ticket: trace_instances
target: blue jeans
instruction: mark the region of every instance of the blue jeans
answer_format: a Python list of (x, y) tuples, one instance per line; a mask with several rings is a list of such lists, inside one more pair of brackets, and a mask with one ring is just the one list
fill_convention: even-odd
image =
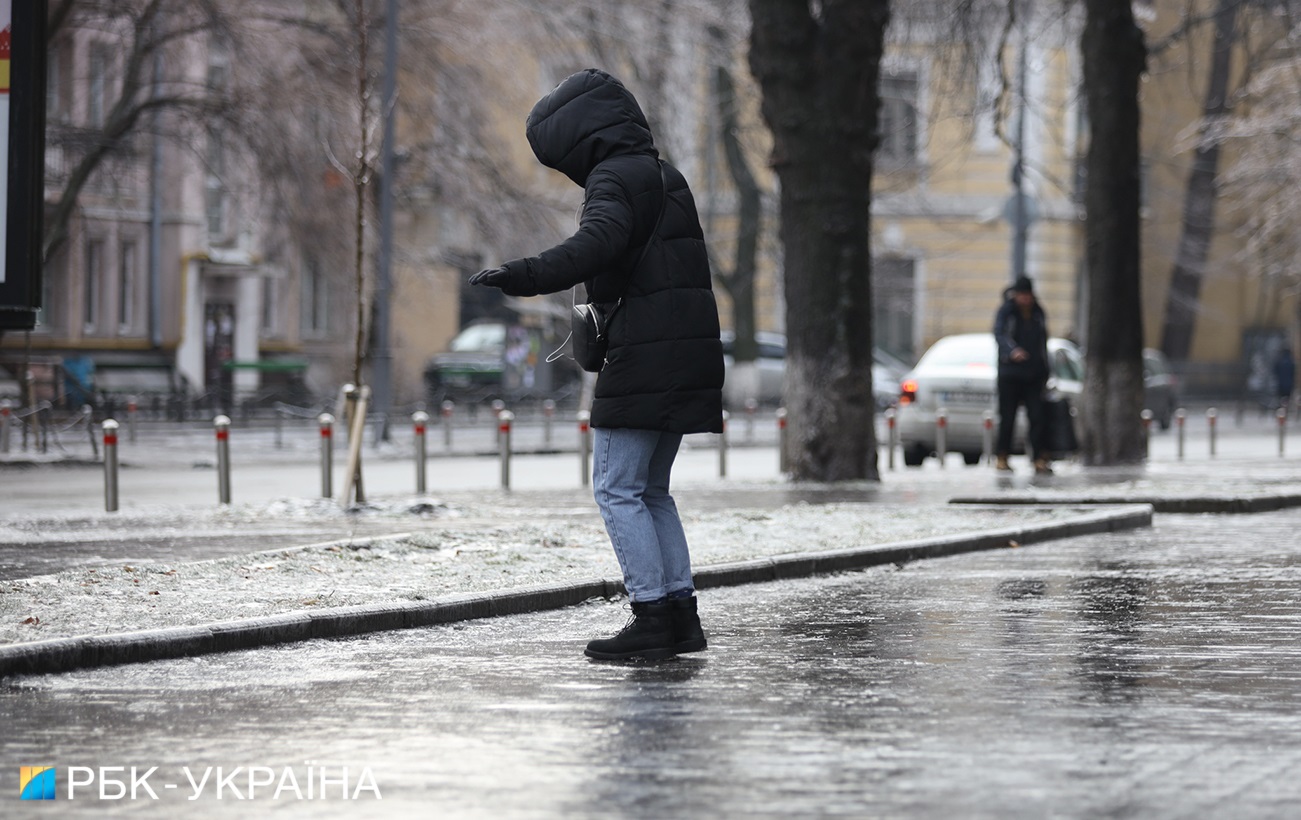
[(595, 497), (623, 573), (625, 588), (631, 600), (640, 602), (657, 600), (675, 592), (693, 589), (688, 545), (674, 500), (669, 493), (670, 473), (682, 439), (682, 435), (647, 430), (594, 428), (593, 484)]

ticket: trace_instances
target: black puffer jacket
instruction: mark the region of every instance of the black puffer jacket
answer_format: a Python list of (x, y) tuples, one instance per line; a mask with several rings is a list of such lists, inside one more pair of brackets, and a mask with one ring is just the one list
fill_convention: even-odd
[[(1028, 381), (1041, 384), (1046, 382), (1050, 375), (1047, 346), (1048, 334), (1045, 312), (1036, 300), (1028, 317), (1023, 316), (1015, 301), (1009, 297), (997, 312), (993, 330), (998, 347), (998, 377)], [(1020, 363), (1011, 359), (1012, 351), (1018, 347), (1026, 351), (1029, 357)]]
[(511, 278), (502, 289), (509, 295), (526, 296), (557, 292), (584, 282), (589, 301), (614, 302), (625, 292), (625, 302), (610, 321), (608, 362), (597, 378), (592, 414), (593, 427), (657, 430), (684, 434), (722, 431), (721, 394), (724, 373), (718, 316), (704, 240), (692, 193), (680, 171), (663, 162), (668, 197), (658, 232), (635, 276), (632, 271), (659, 217), (664, 188), (659, 159), (646, 119), (632, 94), (614, 77), (592, 68), (570, 76), (536, 104), (527, 119), (527, 136), (540, 163), (562, 172), (586, 190), (579, 230), (560, 244), (535, 256), (504, 263)]

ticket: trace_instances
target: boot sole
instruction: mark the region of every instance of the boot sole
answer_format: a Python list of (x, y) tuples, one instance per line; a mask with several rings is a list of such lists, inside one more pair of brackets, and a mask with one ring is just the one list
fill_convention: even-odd
[(673, 647), (673, 651), (678, 654), (682, 654), (701, 651), (707, 649), (707, 641), (704, 637), (698, 640), (679, 642)]
[(602, 652), (589, 649), (584, 649), (584, 655), (595, 660), (631, 660), (635, 659), (652, 660), (663, 660), (673, 657), (676, 653), (674, 648), (656, 648), (623, 653), (614, 653)]

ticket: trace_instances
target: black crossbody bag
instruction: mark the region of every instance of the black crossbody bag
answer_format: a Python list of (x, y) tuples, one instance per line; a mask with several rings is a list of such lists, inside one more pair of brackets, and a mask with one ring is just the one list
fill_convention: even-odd
[[(599, 372), (604, 366), (608, 350), (608, 336), (609, 324), (625, 300), (622, 293), (618, 300), (612, 304), (591, 302), (574, 305), (571, 317), (572, 357), (584, 371)], [(659, 167), (663, 189), (661, 207), (654, 228), (628, 278), (629, 283), (643, 262), (660, 226), (667, 202), (667, 181), (662, 163)]]

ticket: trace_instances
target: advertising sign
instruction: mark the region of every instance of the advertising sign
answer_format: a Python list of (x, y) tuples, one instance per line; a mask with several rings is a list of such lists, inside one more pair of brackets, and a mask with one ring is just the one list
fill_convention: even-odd
[(47, 4), (44, 0), (0, 0), (0, 195), (0, 329), (33, 329), (40, 304), (42, 271), (40, 257), (43, 210), (45, 67), (44, 28)]

